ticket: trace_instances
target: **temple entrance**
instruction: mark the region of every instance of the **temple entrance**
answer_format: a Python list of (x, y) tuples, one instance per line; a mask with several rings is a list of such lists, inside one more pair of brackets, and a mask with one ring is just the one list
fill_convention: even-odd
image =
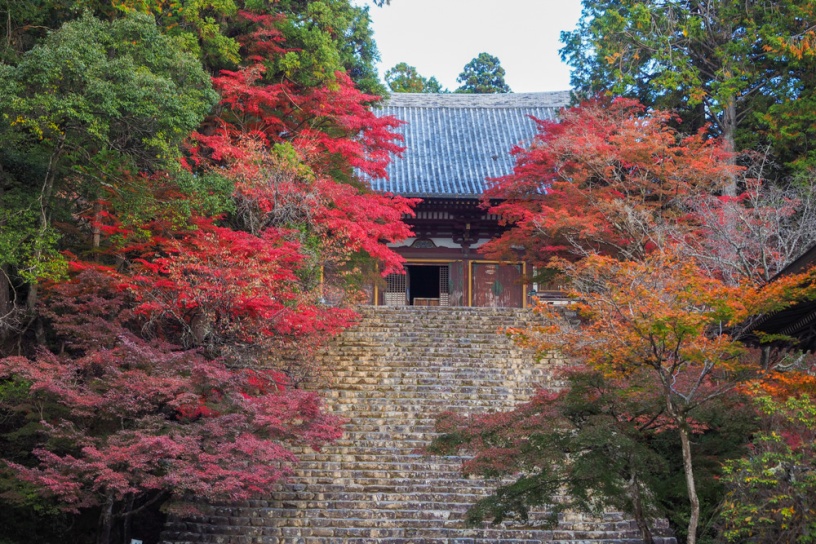
[[(440, 306), (441, 291), (440, 280), (442, 266), (434, 265), (408, 265), (406, 268), (408, 276), (408, 304), (420, 306)], [(443, 268), (447, 269), (447, 265)]]
[(460, 306), (521, 308), (525, 307), (525, 266), (521, 263), (504, 263), (484, 261), (419, 262), (406, 263), (404, 274), (389, 274), (385, 279), (385, 287), (380, 293), (377, 304), (389, 306)]
[(450, 264), (407, 264), (405, 268), (405, 274), (392, 274), (387, 277), (383, 303), (390, 306), (412, 305), (417, 306), (449, 306), (451, 302), (450, 293), (451, 289), (450, 270)]

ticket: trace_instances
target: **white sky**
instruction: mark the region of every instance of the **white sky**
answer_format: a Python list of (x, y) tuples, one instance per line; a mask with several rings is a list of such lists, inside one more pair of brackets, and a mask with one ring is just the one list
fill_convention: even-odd
[(574, 29), (581, 14), (580, 0), (391, 0), (391, 4), (378, 9), (368, 0), (353, 0), (359, 5), (369, 5), (373, 23), (374, 36), (382, 58), (379, 69), (381, 79), (386, 70), (403, 61), (413, 66), (425, 77), (435, 76), (449, 91), (458, 88), (456, 78), (468, 62), (483, 51), (498, 57), (506, 72), (505, 80), (514, 92), (569, 90), (569, 68), (560, 61), (558, 51), (562, 45), (559, 40), (561, 31)]

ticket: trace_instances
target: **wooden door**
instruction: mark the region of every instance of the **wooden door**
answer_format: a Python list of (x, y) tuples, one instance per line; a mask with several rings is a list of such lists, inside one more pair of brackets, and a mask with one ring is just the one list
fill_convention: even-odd
[(524, 296), (523, 291), (523, 269), (521, 264), (472, 263), (472, 305), (476, 307), (514, 307), (519, 308), (523, 307)]
[(463, 306), (467, 305), (466, 293), (465, 268), (463, 261), (457, 261), (449, 263), (449, 276), (448, 281), (449, 285), (448, 294), (448, 304), (451, 306)]

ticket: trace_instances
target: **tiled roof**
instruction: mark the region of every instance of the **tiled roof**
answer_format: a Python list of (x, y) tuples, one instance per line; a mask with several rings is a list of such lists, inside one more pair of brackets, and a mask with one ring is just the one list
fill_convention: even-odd
[(377, 111), (379, 115), (392, 115), (407, 122), (399, 129), (405, 138), (404, 145), (406, 149), (402, 158), (395, 157), (388, 168), (389, 180), (373, 180), (373, 188), (407, 196), (474, 197), (483, 194), (486, 178), (500, 176), (512, 172), (514, 162), (509, 152), (517, 144), (529, 144), (536, 133), (536, 127), (530, 116), (542, 119), (554, 119), (560, 109), (569, 103), (569, 91), (558, 92), (491, 94), (429, 94), (395, 93), (385, 105)]

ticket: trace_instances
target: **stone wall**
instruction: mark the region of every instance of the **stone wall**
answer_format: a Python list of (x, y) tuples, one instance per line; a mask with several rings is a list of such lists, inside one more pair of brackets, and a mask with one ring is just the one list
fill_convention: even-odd
[[(348, 419), (344, 438), (319, 452), (303, 451), (297, 477), (270, 494), (267, 499), (229, 506), (205, 506), (203, 515), (191, 519), (170, 521), (164, 534), (165, 544), (210, 543), (233, 544), (470, 544), (502, 542), (507, 544), (558, 543), (641, 543), (634, 523), (613, 512), (598, 521), (578, 514), (562, 516), (559, 524), (553, 531), (519, 526), (466, 528), (462, 521), (468, 506), (491, 491), (489, 482), (460, 477), (461, 457), (427, 457), (416, 453), (433, 438), (434, 413), (450, 409), (469, 413), (510, 409), (514, 404), (528, 399), (536, 386), (555, 387), (552, 370), (561, 361), (549, 360), (536, 361), (532, 352), (519, 348), (497, 331), (502, 327), (529, 324), (533, 314), (524, 310), (475, 308), (365, 307), (361, 323), (336, 339), (323, 358), (331, 380), (324, 394), (329, 408)], [(674, 538), (662, 537), (656, 540), (662, 544), (674, 543)], [(665, 524), (658, 528), (667, 535)]]

